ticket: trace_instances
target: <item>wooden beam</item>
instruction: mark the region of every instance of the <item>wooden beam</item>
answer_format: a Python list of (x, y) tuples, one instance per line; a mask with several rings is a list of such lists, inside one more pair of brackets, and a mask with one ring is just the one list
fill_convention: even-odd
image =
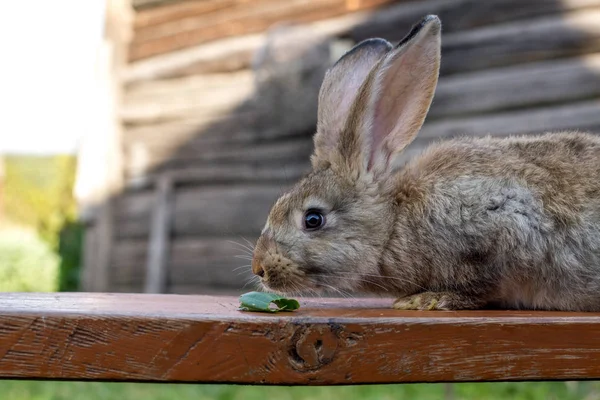
[(170, 249), (170, 237), (172, 222), (172, 213), (173, 183), (168, 175), (163, 175), (158, 178), (156, 183), (154, 204), (152, 210), (149, 240), (150, 244), (146, 252), (147, 256), (145, 283), (145, 293), (164, 293), (167, 288), (167, 268), (168, 256)]
[(390, 309), (392, 299), (301, 299), (301, 309), (295, 312), (270, 315), (237, 311), (237, 298), (200, 296), (113, 294), (20, 294), (2, 293), (0, 299), (0, 378), (88, 380), (303, 385), (433, 382), (559, 380), (600, 379), (600, 314), (514, 311), (401, 312)]

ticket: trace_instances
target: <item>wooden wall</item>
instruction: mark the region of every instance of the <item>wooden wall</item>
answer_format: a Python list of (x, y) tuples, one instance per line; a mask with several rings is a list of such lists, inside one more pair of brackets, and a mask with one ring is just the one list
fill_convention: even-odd
[(182, 293), (240, 289), (248, 275), (233, 270), (249, 262), (235, 257), (244, 251), (233, 242), (255, 241), (270, 207), (279, 194), (307, 170), (316, 116), (316, 96), (325, 68), (352, 44), (374, 35), (397, 41), (426, 13), (439, 14), (443, 24), (442, 73), (430, 115), (418, 139), (406, 153), (405, 158), (416, 154), (431, 140), (459, 135), (508, 134), (565, 129), (600, 130), (600, 0), (425, 0), (419, 1), (343, 0), (203, 0), (171, 1), (135, 0), (134, 34), (129, 49), (130, 63), (124, 73), (124, 104), (120, 116), (124, 129), (122, 142), (126, 190), (114, 198), (114, 242), (107, 268), (111, 291), (164, 291)]

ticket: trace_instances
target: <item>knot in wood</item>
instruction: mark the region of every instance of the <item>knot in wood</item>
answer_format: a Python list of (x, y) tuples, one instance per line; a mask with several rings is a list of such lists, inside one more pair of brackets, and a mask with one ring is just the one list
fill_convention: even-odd
[(296, 370), (304, 372), (317, 370), (322, 367), (332, 362), (338, 348), (338, 337), (335, 332), (338, 328), (330, 326), (316, 325), (300, 326), (295, 332), (291, 341), (292, 346), (289, 353), (291, 366)]

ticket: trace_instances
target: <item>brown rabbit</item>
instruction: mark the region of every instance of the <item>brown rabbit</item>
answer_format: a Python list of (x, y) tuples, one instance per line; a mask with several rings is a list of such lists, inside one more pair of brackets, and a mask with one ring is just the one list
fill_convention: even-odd
[(380, 38), (363, 41), (343, 56), (326, 74), (319, 95), (318, 121), (311, 173), (275, 203), (254, 251), (252, 267), (266, 289), (279, 292), (334, 290), (339, 292), (360, 291), (398, 296), (394, 306), (399, 309), (475, 309), (487, 306), (555, 310), (600, 310), (600, 138), (583, 133), (561, 133), (509, 138), (461, 138), (433, 144), (420, 156), (399, 169), (394, 167), (395, 156), (411, 143), (422, 126), (438, 81), (441, 23), (436, 16), (426, 16), (396, 48)]

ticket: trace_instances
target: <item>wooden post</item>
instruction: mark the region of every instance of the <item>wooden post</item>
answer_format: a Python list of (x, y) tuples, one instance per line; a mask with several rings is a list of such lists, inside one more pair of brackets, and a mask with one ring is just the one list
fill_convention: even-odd
[(104, 31), (97, 73), (97, 78), (99, 94), (102, 98), (102, 109), (98, 111), (100, 128), (96, 127), (98, 131), (86, 138), (80, 150), (76, 192), (80, 205), (82, 218), (87, 225), (81, 286), (84, 291), (108, 291), (110, 286), (109, 271), (114, 230), (113, 223), (113, 197), (121, 191), (123, 186), (122, 143), (121, 135), (122, 127), (119, 111), (122, 103), (123, 85), (122, 72), (127, 62), (128, 46), (132, 36), (131, 24), (132, 14), (130, 0), (107, 0)]
[(152, 212), (152, 218), (150, 230), (150, 238), (149, 243), (145, 287), (145, 292), (150, 293), (162, 293), (166, 291), (167, 285), (167, 270), (166, 266), (169, 250), (172, 208), (172, 195), (173, 183), (171, 179), (168, 175), (161, 175), (158, 179), (156, 184), (154, 205)]

